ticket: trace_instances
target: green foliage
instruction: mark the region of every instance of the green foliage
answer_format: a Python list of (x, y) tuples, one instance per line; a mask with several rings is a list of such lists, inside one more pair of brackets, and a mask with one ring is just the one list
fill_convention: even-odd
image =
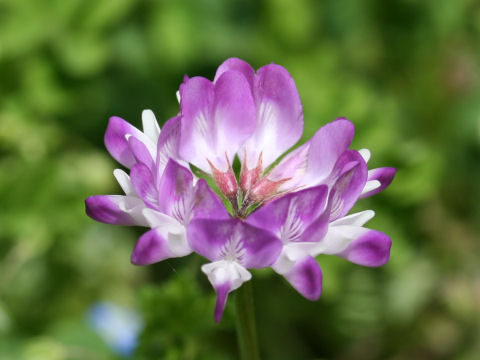
[(374, 208), (378, 214), (370, 226), (390, 234), (394, 242), (391, 262), (382, 269), (365, 269), (332, 257), (318, 257), (324, 273), (324, 293), (316, 304), (299, 297), (283, 280), (268, 270), (255, 272), (254, 287), (261, 350), (267, 359), (304, 359), (323, 358), (358, 359), (477, 359), (479, 351), (480, 297), (479, 241), (480, 235), (480, 101), (480, 8), (474, 0), (315, 1), (111, 0), (0, 0), (0, 359), (118, 359), (85, 322), (85, 312), (95, 301), (108, 300), (139, 309), (147, 323), (134, 359), (235, 359), (237, 355), (232, 301), (220, 325), (213, 322), (214, 294), (199, 268), (203, 261), (198, 255), (144, 268), (131, 266), (128, 258), (141, 229), (120, 228), (96, 223), (85, 216), (83, 201), (89, 195), (119, 192), (111, 172), (117, 166), (104, 149), (102, 139), (109, 115), (118, 115), (139, 126), (141, 109), (152, 108), (162, 123), (177, 113), (175, 93), (185, 73), (213, 77), (216, 66), (230, 56), (239, 56), (257, 67), (273, 61), (286, 67), (295, 78), (304, 106), (306, 140), (323, 124), (342, 115), (356, 123), (355, 148), (368, 147), (372, 150), (371, 166), (398, 166), (398, 176), (386, 192), (358, 203), (358, 209)]

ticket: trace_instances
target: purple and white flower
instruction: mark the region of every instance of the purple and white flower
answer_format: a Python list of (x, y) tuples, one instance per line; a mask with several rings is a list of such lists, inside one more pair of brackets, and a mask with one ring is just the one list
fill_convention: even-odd
[[(365, 148), (358, 151), (349, 149), (355, 132), (352, 122), (342, 117), (321, 127), (310, 140), (286, 155), (272, 167), (301, 137), (303, 130), (303, 113), (299, 95), (292, 77), (283, 67), (271, 63), (255, 71), (247, 62), (232, 57), (218, 68), (213, 81), (200, 77), (185, 77), (177, 95), (180, 105), (179, 115), (166, 122), (161, 133), (152, 112), (146, 110), (142, 116), (144, 132), (140, 131), (119, 118), (111, 118), (104, 141), (112, 156), (129, 170), (130, 174), (118, 169), (113, 172), (126, 195), (93, 196), (86, 200), (87, 214), (96, 220), (113, 224), (147, 226), (151, 229), (141, 236), (132, 254), (132, 263), (139, 265), (147, 265), (167, 258), (184, 256), (196, 252), (211, 261), (201, 267), (217, 293), (215, 320), (220, 321), (229, 293), (252, 278), (248, 269), (271, 267), (307, 299), (314, 300), (320, 298), (322, 287), (322, 272), (315, 258), (319, 254), (335, 255), (364, 266), (382, 266), (389, 260), (391, 241), (388, 235), (363, 227), (375, 214), (370, 210), (348, 215), (357, 200), (383, 191), (392, 182), (396, 169), (387, 167), (368, 170), (369, 151)], [(205, 179), (196, 178), (190, 166), (196, 167), (213, 180), (218, 191), (232, 205), (230, 214)], [(232, 166), (236, 156), (241, 161), (241, 171), (236, 175)]]

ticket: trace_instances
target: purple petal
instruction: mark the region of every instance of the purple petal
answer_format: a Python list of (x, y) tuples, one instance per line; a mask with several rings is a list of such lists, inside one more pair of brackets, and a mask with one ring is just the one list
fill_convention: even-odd
[(383, 168), (378, 168), (368, 171), (368, 181), (376, 180), (380, 182), (381, 186), (373, 190), (368, 192), (361, 195), (360, 198), (368, 197), (376, 194), (382, 191), (389, 186), (393, 179), (396, 173), (396, 168), (390, 167), (381, 167)]
[(169, 248), (167, 241), (164, 236), (161, 235), (159, 229), (152, 229), (141, 236), (138, 241), (132, 254), (131, 258), (131, 262), (135, 265), (147, 265), (155, 263), (171, 257), (173, 256)]
[(180, 133), (181, 121), (181, 117), (177, 116), (168, 120), (163, 127), (162, 131), (159, 136), (157, 150), (157, 175), (158, 179), (162, 174), (170, 158), (176, 160), (180, 159), (179, 150)]
[(307, 168), (305, 176), (302, 183), (307, 186), (313, 186), (322, 182), (322, 180), (328, 177), (333, 169), (335, 164), (340, 156), (347, 150), (350, 145), (354, 135), (354, 128), (353, 123), (346, 119), (340, 118), (321, 127), (312, 138), (311, 142)]
[(281, 241), (271, 233), (255, 227), (236, 219), (222, 220), (197, 219), (192, 221), (188, 227), (187, 233), (190, 244), (194, 251), (207, 258), (212, 261), (218, 261), (224, 259), (226, 255), (230, 254), (231, 258), (246, 268), (263, 268), (272, 265), (280, 254), (282, 246)]
[[(236, 71), (229, 71), (222, 74), (215, 83), (215, 103), (214, 107), (215, 113), (215, 117), (218, 129), (219, 150), (222, 152), (217, 155), (222, 156), (226, 153), (230, 162), (233, 162), (233, 157), (240, 147), (254, 131), (256, 126), (256, 121), (255, 106), (250, 87), (244, 76)], [(225, 168), (219, 170), (225, 171)]]
[[(247, 167), (250, 169), (255, 167), (261, 154), (264, 167), (267, 167), (300, 139), (303, 131), (303, 113), (300, 98), (293, 79), (285, 68), (275, 64), (270, 64), (259, 69), (255, 78), (254, 93), (257, 115), (257, 123), (255, 131), (245, 145), (247, 160)], [(239, 155), (242, 159), (244, 153), (240, 152)]]
[(368, 170), (365, 162), (360, 154), (354, 150), (347, 150), (339, 158), (327, 182), (334, 182), (329, 197), (329, 204), (331, 213), (330, 220), (335, 220), (344, 216), (353, 206), (358, 199), (366, 183)]
[(153, 169), (154, 165), (154, 162), (150, 153), (148, 149), (143, 142), (142, 142), (135, 137), (131, 135), (128, 139), (128, 144), (129, 142), (130, 149), (135, 158), (137, 162), (145, 164), (149, 169)]
[(297, 262), (290, 272), (284, 275), (288, 281), (301, 295), (310, 300), (315, 301), (320, 297), (322, 289), (322, 271), (316, 260), (313, 257), (309, 256), (304, 259)]
[(109, 119), (109, 123), (104, 138), (105, 145), (112, 157), (125, 167), (130, 168), (137, 163), (136, 159), (129, 146), (126, 136), (130, 135), (139, 139), (144, 142), (150, 140), (140, 131), (121, 118), (113, 116)]
[[(158, 202), (160, 211), (170, 215), (174, 214), (182, 217), (186, 215), (186, 211), (190, 211), (190, 208), (187, 209), (193, 190), (193, 175), (190, 171), (173, 160), (169, 160), (162, 176), (159, 180), (157, 188), (158, 190)], [(181, 208), (175, 205), (181, 202), (182, 204)]]
[(247, 218), (247, 222), (255, 226), (272, 232), (281, 238), (283, 242), (296, 241), (300, 241), (303, 231), (323, 213), (328, 188), (325, 184), (319, 186), (291, 193), (269, 203), (257, 210)]
[(127, 213), (119, 208), (120, 203), (126, 200), (127, 196), (117, 195), (97, 195), (89, 197), (85, 200), (86, 212), (88, 216), (97, 221), (110, 224), (121, 225), (137, 225), (137, 222)]
[(215, 290), (217, 294), (217, 298), (214, 313), (214, 317), (216, 322), (218, 323), (221, 319), (223, 315), (227, 300), (228, 295), (231, 290), (231, 288), (230, 284), (226, 283), (215, 287)]
[(338, 256), (360, 265), (371, 267), (384, 266), (388, 261), (390, 256), (391, 240), (387, 235), (381, 232), (373, 230), (368, 230), (358, 238), (351, 242)]
[(214, 82), (217, 82), (218, 78), (224, 73), (231, 70), (240, 72), (247, 80), (253, 92), (255, 72), (253, 68), (246, 62), (240, 59), (236, 58), (229, 58), (221, 64), (217, 70), (215, 75)]
[(155, 209), (158, 209), (158, 195), (157, 190), (155, 187), (153, 176), (149, 168), (145, 164), (141, 163), (137, 163), (136, 165), (132, 167), (130, 174), (131, 183), (135, 191), (142, 199), (147, 205)]
[(229, 215), (226, 209), (221, 200), (215, 192), (209, 187), (207, 183), (204, 179), (199, 179), (195, 187), (195, 201), (193, 209), (193, 218), (223, 219), (228, 219)]
[(182, 158), (205, 171), (209, 172), (209, 166), (207, 162), (207, 158), (212, 156), (212, 147), (215, 147), (217, 142), (217, 133), (215, 121), (213, 117), (213, 106), (215, 95), (214, 85), (209, 80), (202, 77), (194, 77), (185, 81), (181, 86), (181, 112), (182, 116), (181, 127), (181, 133), (179, 151)]

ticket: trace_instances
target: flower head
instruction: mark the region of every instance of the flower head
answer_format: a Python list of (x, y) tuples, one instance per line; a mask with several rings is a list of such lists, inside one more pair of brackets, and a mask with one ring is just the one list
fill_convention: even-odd
[[(396, 169), (387, 167), (368, 170), (369, 151), (349, 149), (355, 132), (353, 123), (342, 117), (321, 127), (309, 141), (287, 154), (276, 164), (278, 159), (299, 140), (303, 131), (303, 110), (295, 84), (287, 69), (275, 64), (265, 65), (256, 71), (244, 61), (234, 58), (225, 61), (218, 69), (212, 82), (204, 77), (185, 77), (178, 93), (180, 106), (179, 115), (167, 121), (161, 133), (152, 112), (143, 112), (143, 133), (118, 117), (111, 118), (105, 138), (106, 145), (113, 157), (129, 170), (130, 174), (118, 169), (113, 172), (126, 195), (92, 196), (86, 200), (87, 214), (96, 220), (112, 224), (146, 226), (150, 228), (138, 241), (132, 255), (132, 263), (146, 265), (171, 257), (179, 257), (195, 252), (212, 261), (201, 267), (217, 293), (215, 320), (220, 321), (229, 293), (251, 278), (248, 269), (271, 267), (307, 299), (314, 300), (320, 298), (322, 287), (322, 272), (315, 257), (320, 254), (336, 255), (363, 266), (381, 266), (389, 260), (391, 241), (387, 235), (363, 226), (375, 213), (370, 210), (347, 215), (357, 200), (380, 192), (392, 182)], [(195, 168), (211, 179), (217, 190), (232, 207), (229, 214), (222, 201)], [(232, 166), (236, 156), (240, 160), (241, 170), (237, 175)]]

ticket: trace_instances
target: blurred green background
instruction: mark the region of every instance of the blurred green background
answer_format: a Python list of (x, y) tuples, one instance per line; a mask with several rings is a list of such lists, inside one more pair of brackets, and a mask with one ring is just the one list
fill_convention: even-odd
[(317, 303), (306, 301), (270, 270), (256, 271), (253, 281), (260, 346), (265, 359), (480, 359), (480, 2), (473, 0), (364, 0), (296, 1), (282, 0), (162, 0), (0, 0), (0, 360), (120, 359), (87, 324), (87, 310), (98, 301), (107, 301), (138, 310), (146, 323), (133, 359), (237, 359), (233, 301), (229, 302), (221, 324), (213, 323), (214, 292), (199, 267), (205, 261), (197, 255), (144, 267), (130, 265), (130, 253), (142, 229), (116, 227), (94, 222), (84, 214), (84, 198), (94, 194), (120, 193), (111, 172), (118, 166), (103, 147), (103, 137), (109, 116), (119, 115), (139, 127), (142, 108), (153, 109), (161, 123), (178, 112), (175, 94), (184, 74), (213, 77), (216, 67), (228, 57), (238, 56), (257, 68), (272, 61), (286, 67), (294, 77), (304, 106), (306, 141), (318, 127), (342, 115), (356, 124), (354, 147), (372, 149), (371, 167), (394, 166), (400, 171), (390, 188), (373, 198), (360, 201), (356, 209), (374, 208), (378, 214), (369, 226), (387, 233), (394, 239), (390, 263), (381, 269), (364, 268), (333, 257), (319, 256), (324, 275), (324, 293)]

